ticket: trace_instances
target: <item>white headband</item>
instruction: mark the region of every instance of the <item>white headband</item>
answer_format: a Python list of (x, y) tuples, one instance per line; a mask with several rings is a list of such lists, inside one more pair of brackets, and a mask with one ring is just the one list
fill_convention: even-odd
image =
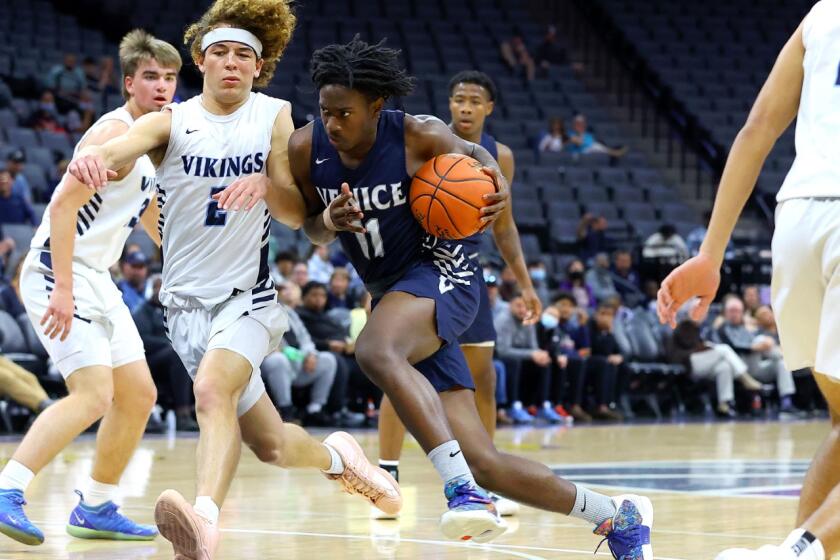
[(228, 27), (219, 27), (209, 32), (203, 37), (201, 47), (203, 53), (207, 48), (216, 43), (230, 41), (240, 43), (246, 45), (255, 51), (257, 58), (261, 58), (262, 44), (260, 40), (253, 34), (245, 29)]

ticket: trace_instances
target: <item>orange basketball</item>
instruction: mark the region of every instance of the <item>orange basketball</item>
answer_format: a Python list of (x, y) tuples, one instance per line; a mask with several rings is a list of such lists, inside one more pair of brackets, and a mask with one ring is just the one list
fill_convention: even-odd
[(447, 239), (463, 239), (476, 233), (481, 227), (481, 209), (486, 205), (482, 196), (496, 192), (495, 184), (491, 178), (479, 169), (483, 166), (476, 160), (463, 154), (445, 154), (437, 156), (423, 165), (417, 172), (412, 180), (409, 197), (410, 207), (415, 217), (427, 232), (437, 237)]

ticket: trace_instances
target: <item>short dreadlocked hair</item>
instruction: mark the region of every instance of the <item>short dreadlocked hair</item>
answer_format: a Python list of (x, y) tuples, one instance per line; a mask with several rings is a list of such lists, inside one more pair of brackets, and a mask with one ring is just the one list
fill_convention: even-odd
[(488, 93), (490, 101), (496, 101), (498, 93), (496, 86), (492, 79), (486, 73), (475, 70), (466, 70), (460, 72), (453, 76), (449, 83), (448, 89), (450, 98), (458, 84), (464, 83), (477, 85), (484, 88)]
[(318, 90), (328, 85), (339, 85), (359, 91), (370, 99), (398, 97), (409, 95), (413, 90), (415, 81), (399, 63), (399, 56), (401, 51), (385, 47), (385, 39), (378, 43), (371, 45), (361, 40), (358, 34), (349, 43), (329, 45), (315, 51), (312, 56), (310, 69), (312, 82)]
[(259, 77), (254, 80), (254, 87), (265, 87), (271, 82), (277, 63), (291, 39), (296, 25), (296, 19), (289, 0), (216, 0), (198, 21), (187, 28), (184, 37), (185, 44), (189, 44), (193, 60), (197, 62), (202, 54), (201, 45), (204, 36), (215, 28), (227, 25), (244, 29), (254, 34), (262, 44), (262, 53), (263, 65)]

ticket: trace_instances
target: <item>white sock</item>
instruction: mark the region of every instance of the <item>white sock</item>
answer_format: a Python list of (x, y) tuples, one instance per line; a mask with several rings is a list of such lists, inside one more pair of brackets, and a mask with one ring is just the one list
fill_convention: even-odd
[(308, 414), (315, 414), (321, 411), (322, 409), (322, 405), (318, 403), (310, 403), (309, 405), (308, 403), (306, 410)]
[(516, 410), (521, 410), (523, 407), (521, 401), (515, 401), (512, 406), (513, 409)]
[(96, 507), (110, 501), (117, 503), (119, 500), (119, 489), (118, 485), (107, 484), (98, 482), (91, 477), (89, 477), (83, 492), (83, 501), (85, 505)]
[(544, 409), (549, 409), (553, 408), (550, 401), (544, 401), (542, 406), (543, 406)]
[(617, 509), (611, 498), (602, 494), (592, 491), (582, 486), (575, 484), (577, 492), (574, 505), (569, 515), (589, 522), (598, 526), (606, 520), (614, 517), (616, 513)]
[(35, 474), (28, 468), (22, 464), (14, 460), (10, 460), (0, 472), (0, 489), (16, 489), (25, 492), (28, 487), (34, 478)]
[(323, 471), (328, 474), (339, 475), (343, 473), (345, 469), (345, 467), (341, 457), (336, 450), (327, 444), (323, 444), (326, 448), (330, 454), (331, 458), (331, 464), (329, 468)]
[(194, 511), (215, 526), (218, 522), (220, 512), (219, 508), (210, 496), (197, 496), (194, 506)]
[(456, 440), (450, 440), (433, 449), (428, 455), (438, 473), (445, 484), (456, 478), (465, 478), (474, 483), (474, 479), (458, 443)]
[(798, 560), (825, 560), (825, 552), (822, 544), (812, 533), (800, 528), (793, 531), (783, 543), (782, 548), (788, 550), (792, 550)]

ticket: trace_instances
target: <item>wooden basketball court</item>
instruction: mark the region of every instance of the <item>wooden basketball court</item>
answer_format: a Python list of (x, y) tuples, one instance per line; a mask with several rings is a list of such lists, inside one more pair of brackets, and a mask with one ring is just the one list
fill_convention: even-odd
[[(655, 506), (653, 540), (656, 559), (707, 560), (728, 546), (753, 546), (782, 540), (793, 527), (799, 485), (815, 450), (828, 431), (827, 420), (792, 423), (726, 423), (600, 427), (501, 429), (496, 440), (501, 448), (545, 462), (573, 480), (600, 487), (612, 495), (630, 490), (647, 492)], [(369, 520), (369, 509), (361, 500), (339, 493), (338, 486), (314, 472), (290, 472), (263, 465), (245, 450), (238, 474), (222, 512), (223, 540), (219, 558), (264, 560), (375, 559), (590, 559), (599, 541), (581, 521), (524, 507), (519, 517), (510, 518), (510, 530), (491, 545), (473, 545), (444, 541), (436, 523), (445, 506), (438, 477), (414, 441), (408, 442), (400, 472), (405, 504), (400, 521), (376, 522)], [(161, 538), (151, 543), (116, 543), (75, 540), (64, 532), (64, 524), (77, 498), (73, 491), (90, 473), (93, 438), (78, 441), (37, 477), (27, 494), (29, 515), (46, 533), (46, 542), (40, 547), (27, 547), (0, 536), (0, 560), (49, 559), (98, 560), (171, 559), (171, 545)], [(146, 438), (123, 479), (124, 507), (138, 521), (151, 523), (154, 500), (161, 491), (172, 486), (192, 499), (194, 492), (195, 439), (164, 437)], [(357, 433), (370, 458), (376, 458), (376, 432)], [(6, 461), (12, 453), (15, 440), (0, 441), (0, 459)], [(611, 558), (604, 544), (598, 557)]]

